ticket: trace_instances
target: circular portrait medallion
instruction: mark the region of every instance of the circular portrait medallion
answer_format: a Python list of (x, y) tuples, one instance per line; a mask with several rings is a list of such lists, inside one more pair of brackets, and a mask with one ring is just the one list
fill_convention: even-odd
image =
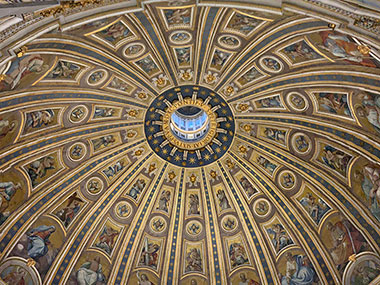
[(164, 218), (160, 216), (157, 216), (153, 218), (150, 223), (151, 230), (157, 233), (159, 233), (163, 232), (166, 228), (167, 225), (165, 220)]
[(238, 222), (235, 216), (231, 215), (227, 215), (223, 217), (221, 221), (221, 225), (224, 231), (228, 232), (232, 232), (237, 228), (238, 224)]
[(89, 179), (87, 183), (86, 184), (86, 188), (87, 192), (91, 194), (92, 195), (96, 195), (100, 193), (103, 189), (104, 188), (104, 184), (102, 180), (101, 179), (97, 177), (92, 177), (94, 178)]
[(84, 158), (85, 154), (86, 156), (87, 149), (84, 143), (80, 142), (76, 143), (74, 143), (69, 149), (69, 159), (73, 161), (79, 161)]
[(267, 199), (263, 198), (260, 198), (256, 200), (253, 205), (253, 209), (255, 214), (260, 217), (267, 217), (270, 213), (271, 209), (271, 205)]
[(197, 236), (201, 233), (202, 229), (202, 225), (199, 221), (195, 220), (191, 220), (186, 226), (186, 231), (189, 235), (193, 236)]
[(294, 188), (296, 184), (296, 177), (293, 172), (292, 172), (288, 170), (283, 170), (278, 176), (278, 182), (281, 187), (286, 190), (290, 190)]
[(132, 207), (129, 203), (125, 201), (122, 201), (117, 203), (114, 209), (114, 212), (116, 216), (122, 219), (126, 219), (127, 218), (131, 215), (132, 211)]
[(69, 121), (73, 123), (79, 123), (83, 121), (86, 117), (88, 113), (89, 112), (87, 107), (83, 105), (79, 105), (79, 106), (74, 107), (70, 113), (69, 117)]
[(264, 56), (266, 57), (262, 57), (259, 61), (262, 68), (267, 71), (273, 73), (278, 73), (282, 71), (284, 67), (283, 66), (282, 62), (280, 61), (276, 58), (272, 56)]

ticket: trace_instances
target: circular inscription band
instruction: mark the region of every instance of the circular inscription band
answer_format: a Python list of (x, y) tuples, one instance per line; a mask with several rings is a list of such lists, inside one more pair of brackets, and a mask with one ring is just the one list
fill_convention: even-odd
[[(197, 99), (195, 100), (191, 98), (187, 98), (176, 102), (167, 108), (165, 115), (163, 117), (163, 127), (164, 135), (168, 140), (173, 145), (180, 149), (187, 150), (194, 150), (202, 148), (209, 144), (212, 141), (216, 134), (217, 127), (216, 114), (211, 110), (210, 105), (204, 103), (202, 99)], [(193, 142), (189, 142), (185, 140), (182, 140), (175, 135), (172, 131), (170, 126), (172, 115), (175, 111), (185, 106), (192, 106), (197, 107), (205, 112), (208, 117), (209, 121), (209, 129), (207, 133), (201, 140)]]
[[(217, 160), (225, 154), (229, 148), (232, 142), (235, 130), (235, 125), (232, 112), (226, 101), (219, 95), (207, 88), (200, 86), (181, 86), (166, 91), (155, 99), (151, 104), (147, 111), (145, 119), (145, 135), (150, 146), (155, 153), (165, 160), (182, 167), (197, 167), (209, 164)], [(202, 119), (199, 126), (187, 125), (193, 120), (191, 116), (197, 116), (189, 113), (187, 117), (181, 113), (185, 108), (193, 110), (199, 110), (199, 115), (204, 113), (207, 117), (204, 121)], [(196, 132), (199, 130), (206, 131), (200, 136), (190, 140), (185, 137), (188, 132)], [(183, 126), (173, 121), (173, 117), (177, 119), (178, 112), (187, 123)], [(203, 123), (207, 122), (207, 130)]]

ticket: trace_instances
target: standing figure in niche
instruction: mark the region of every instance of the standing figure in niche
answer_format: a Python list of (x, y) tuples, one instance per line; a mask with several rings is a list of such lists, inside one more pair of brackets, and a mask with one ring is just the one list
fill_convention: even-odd
[(38, 128), (44, 126), (46, 126), (52, 122), (54, 117), (54, 111), (50, 109), (45, 109), (47, 110), (43, 110), (31, 112), (26, 114), (26, 122), (25, 129), (27, 130), (30, 128)]
[(99, 237), (99, 241), (100, 242), (96, 243), (96, 247), (100, 248), (107, 252), (110, 255), (115, 245), (115, 238), (121, 233), (111, 227), (105, 226), (103, 229), (103, 230)]
[(229, 208), (231, 208), (224, 190), (219, 189), (217, 192), (217, 197), (219, 201), (219, 205), (221, 209), (221, 211), (225, 210)]
[(187, 254), (185, 259), (186, 263), (185, 272), (190, 272), (195, 271), (202, 272), (203, 270), (202, 260), (200, 252), (200, 250), (196, 248), (192, 248)]
[(265, 168), (268, 172), (273, 173), (277, 166), (276, 165), (272, 163), (267, 159), (262, 156), (260, 156), (257, 158), (257, 162), (260, 163), (258, 164)]
[(316, 276), (315, 272), (309, 260), (301, 255), (292, 255), (289, 251), (286, 255), (287, 262), (286, 265), (286, 276), (282, 276), (280, 273), (281, 285), (310, 285), (314, 284)]
[(33, 229), (27, 233), (28, 239), (29, 240), (28, 247), (28, 254), (31, 258), (36, 259), (37, 259), (46, 255), (47, 254), (49, 249), (48, 246), (50, 243), (49, 239), (51, 235), (51, 234), (55, 232), (55, 227), (53, 226), (49, 226), (43, 225)]
[(264, 108), (271, 108), (282, 107), (282, 104), (279, 96), (273, 96), (275, 97), (264, 98), (258, 101), (262, 106)]
[(140, 266), (146, 266), (151, 267), (157, 269), (159, 256), (158, 252), (160, 249), (160, 245), (153, 243), (149, 242), (148, 239), (145, 239), (145, 242), (143, 247), (142, 250), (139, 263)]
[(134, 184), (132, 187), (129, 191), (128, 195), (132, 197), (133, 199), (137, 199), (138, 195), (142, 192), (146, 185), (146, 183), (144, 179), (138, 179)]
[(247, 194), (249, 198), (256, 192), (256, 190), (245, 176), (244, 176), (242, 177), (241, 177), (240, 181), (239, 181), (242, 187), (245, 191)]
[(160, 199), (159, 200), (159, 204), (157, 208), (158, 210), (162, 210), (163, 211), (168, 212), (168, 205), (170, 200), (171, 192), (169, 191), (164, 190), (161, 195)]
[(268, 234), (271, 235), (272, 239), (272, 243), (277, 253), (282, 249), (288, 245), (293, 244), (293, 242), (289, 235), (287, 233), (284, 228), (281, 224), (275, 224), (271, 226), (273, 227), (267, 229)]
[(352, 63), (370, 67), (377, 67), (374, 63), (370, 58), (369, 49), (354, 42), (349, 39), (346, 35), (335, 33), (328, 31), (319, 32), (323, 43), (319, 47), (329, 52), (338, 58), (348, 61)]
[(55, 169), (54, 163), (55, 165), (54, 157), (52, 156), (47, 156), (33, 162), (29, 165), (27, 167), (27, 171), (32, 183), (33, 188), (34, 187), (38, 184), (37, 180), (38, 178), (42, 178), (46, 175), (48, 170), (53, 169)]
[(112, 117), (115, 112), (115, 109), (111, 108), (96, 108), (94, 114), (94, 118), (101, 118)]
[(94, 285), (105, 285), (107, 281), (105, 276), (103, 273), (102, 269), (102, 265), (100, 262), (100, 258), (98, 257), (96, 258), (95, 258), (91, 261), (86, 262), (81, 265), (76, 274), (77, 281), (79, 285)]
[(339, 271), (342, 271), (345, 266), (348, 262), (351, 255), (358, 253), (367, 247), (367, 244), (365, 240), (358, 230), (351, 225), (348, 221), (339, 221), (334, 224), (330, 222), (327, 223), (327, 228), (330, 234), (330, 237), (333, 244), (333, 248), (329, 249), (333, 260), (337, 267)]
[(374, 216), (380, 221), (380, 167), (376, 165), (368, 165), (364, 166), (363, 171), (356, 171), (354, 174), (355, 179), (361, 182), (361, 187), (369, 204), (369, 209)]
[(379, 136), (380, 134), (380, 95), (376, 94), (364, 93), (358, 95), (359, 98), (361, 102), (361, 107), (358, 108), (357, 111), (359, 117), (365, 117), (368, 121), (373, 127), (376, 131)]
[(249, 261), (244, 248), (240, 243), (232, 243), (230, 246), (229, 251), (230, 259), (232, 267), (233, 268), (240, 265), (247, 264), (248, 262)]
[(325, 146), (323, 150), (322, 159), (323, 162), (328, 166), (333, 169), (338, 171), (339, 172), (344, 175), (346, 174), (347, 167), (352, 157), (350, 155), (346, 154), (342, 151), (338, 150), (331, 146)]
[(196, 215), (200, 214), (199, 207), (199, 196), (196, 194), (190, 194), (189, 197), (189, 204), (188, 215)]
[(312, 219), (318, 224), (322, 218), (330, 209), (330, 208), (322, 199), (318, 199), (318, 202), (316, 197), (314, 197), (312, 193), (308, 193), (307, 195), (300, 200), (300, 202), (309, 214)]
[[(81, 207), (80, 201), (81, 202), (83, 201), (78, 198), (73, 198), (75, 199), (71, 199), (66, 207), (58, 211), (56, 214), (62, 222), (64, 222), (65, 227), (67, 228), (70, 224), (74, 218), (78, 213)], [(76, 199), (77, 201), (73, 200)]]
[(106, 147), (111, 144), (115, 142), (116, 140), (113, 135), (109, 135), (99, 138), (93, 140), (94, 148), (94, 150), (96, 150), (103, 146), (104, 147)]
[(264, 132), (265, 136), (269, 139), (283, 143), (285, 143), (285, 131), (275, 129), (271, 128), (266, 128)]
[(20, 82), (26, 75), (33, 73), (41, 73), (47, 66), (44, 62), (43, 58), (40, 56), (35, 54), (31, 54), (20, 58), (16, 58), (16, 59), (11, 65), (5, 76), (5, 80), (0, 82), (0, 90), (10, 89), (13, 90)]

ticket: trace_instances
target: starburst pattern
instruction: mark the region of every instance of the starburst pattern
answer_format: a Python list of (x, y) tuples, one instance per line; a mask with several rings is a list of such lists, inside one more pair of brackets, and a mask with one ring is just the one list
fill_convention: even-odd
[[(374, 284), (380, 263), (379, 248), (380, 241), (377, 191), (380, 156), (379, 119), (379, 28), (368, 5), (357, 6), (360, 16), (346, 4), (332, 10), (334, 2), (356, 2), (352, 1), (199, 1), (191, 0), (111, 1), (85, 0), (81, 1), (63, 1), (57, 6), (40, 9), (20, 19), (12, 25), (13, 18), (5, 19), (1, 33), (3, 62), (0, 71), (0, 160), (1, 164), (0, 195), (0, 276), (7, 284), (20, 278), (27, 283), (55, 284), (80, 284), (90, 282), (109, 284), (259, 284), (328, 283), (351, 284), (357, 280)], [(209, 132), (197, 141), (187, 141), (170, 137), (171, 105), (195, 97), (210, 117), (213, 133), (204, 145)], [(247, 2), (269, 2), (264, 5), (252, 5)], [(0, 11), (7, 12), (7, 5), (0, 5)], [(25, 1), (17, 1), (21, 11)], [(325, 9), (333, 24), (327, 22)], [(52, 28), (62, 23), (62, 30)], [(37, 244), (40, 235), (44, 244)], [(293, 274), (294, 268), (303, 274)], [(318, 2), (325, 2), (323, 10)]]

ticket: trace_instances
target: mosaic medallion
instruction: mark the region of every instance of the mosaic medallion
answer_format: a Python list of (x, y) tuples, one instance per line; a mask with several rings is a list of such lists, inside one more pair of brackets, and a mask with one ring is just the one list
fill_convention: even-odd
[(150, 225), (151, 228), (154, 232), (159, 233), (163, 232), (166, 228), (166, 221), (160, 216), (156, 216), (151, 220)]
[(296, 152), (300, 154), (307, 154), (311, 151), (312, 147), (311, 139), (306, 134), (302, 133), (297, 133), (293, 135), (291, 141), (293, 147)]
[(87, 84), (91, 85), (92, 86), (99, 85), (105, 81), (108, 75), (108, 73), (107, 71), (103, 69), (99, 69), (91, 73), (87, 79)]
[(82, 159), (86, 154), (86, 146), (82, 143), (79, 142), (74, 144), (69, 148), (69, 158), (73, 161), (78, 161)]
[(268, 200), (264, 198), (257, 199), (254, 203), (253, 207), (255, 214), (261, 217), (267, 217), (271, 210), (271, 205)]
[(104, 185), (103, 181), (99, 178), (97, 177), (93, 177), (88, 181), (86, 185), (86, 189), (90, 194), (95, 195), (99, 193), (103, 190), (104, 186)]
[(292, 92), (287, 95), (286, 99), (291, 108), (296, 111), (299, 112), (305, 111), (309, 106), (308, 102), (305, 97), (305, 96), (297, 92)]
[(293, 189), (296, 184), (296, 177), (293, 173), (293, 172), (287, 170), (283, 170), (279, 175), (278, 181), (281, 187), (286, 190), (290, 190)]
[(192, 236), (196, 236), (200, 234), (202, 230), (202, 225), (199, 221), (195, 220), (191, 220), (187, 225), (186, 230), (188, 234)]
[(209, 164), (219, 159), (225, 154), (232, 142), (235, 130), (235, 124), (232, 112), (228, 105), (222, 97), (207, 88), (198, 86), (182, 86), (182, 87), (170, 89), (154, 100), (147, 111), (145, 119), (145, 133), (149, 144), (154, 151), (163, 159), (181, 167), (196, 167)]
[(131, 215), (132, 211), (132, 207), (129, 203), (125, 201), (118, 202), (114, 209), (114, 212), (118, 218), (124, 219), (129, 217)]
[(221, 222), (221, 225), (224, 231), (225, 230), (227, 232), (231, 232), (235, 230), (237, 228), (238, 222), (235, 216), (231, 215), (224, 216)]
[(69, 120), (73, 123), (78, 123), (83, 121), (87, 115), (88, 114), (88, 110), (86, 106), (82, 105), (78, 105), (80, 106), (75, 107), (71, 112), (69, 116)]

